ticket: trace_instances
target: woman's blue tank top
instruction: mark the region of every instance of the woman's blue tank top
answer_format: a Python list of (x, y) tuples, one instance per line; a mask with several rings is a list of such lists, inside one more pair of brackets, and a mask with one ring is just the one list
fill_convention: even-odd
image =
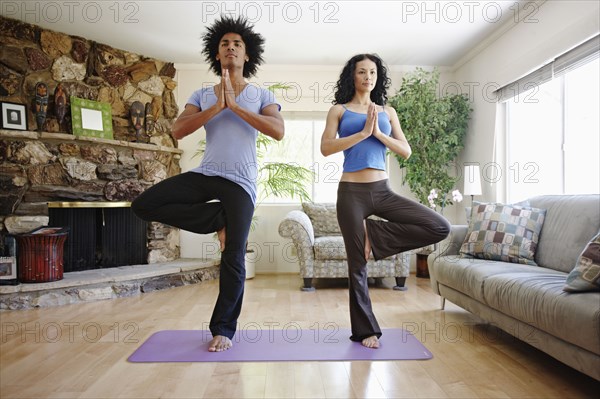
[[(343, 151), (344, 157), (343, 172), (353, 172), (368, 168), (385, 170), (385, 164), (386, 148), (384, 144), (373, 136), (371, 136), (366, 139)], [(344, 105), (345, 111), (340, 120), (338, 134), (340, 138), (347, 137), (360, 131), (364, 128), (367, 118), (367, 114), (358, 113), (348, 110)], [(389, 118), (385, 111), (378, 112), (378, 123), (380, 131), (389, 136), (391, 133), (391, 126)]]

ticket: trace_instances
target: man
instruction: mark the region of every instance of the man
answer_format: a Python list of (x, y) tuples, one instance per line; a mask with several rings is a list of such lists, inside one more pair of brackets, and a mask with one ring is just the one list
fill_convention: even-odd
[(256, 159), (256, 139), (259, 131), (279, 141), (284, 137), (284, 122), (279, 112), (280, 108), (271, 92), (248, 84), (245, 79), (256, 74), (258, 66), (263, 62), (264, 40), (244, 18), (223, 17), (208, 28), (203, 40), (204, 46), (203, 53), (213, 72), (221, 78), (220, 83), (212, 87), (200, 89), (193, 93), (180, 116), (173, 125), (172, 134), (178, 140), (204, 126), (206, 133), (206, 150), (200, 166), (189, 172), (164, 180), (140, 195), (132, 204), (133, 211), (142, 219), (161, 222), (189, 231), (202, 234), (217, 232), (222, 247), (219, 294), (210, 323), (210, 328), (213, 338), (209, 344), (209, 351), (223, 351), (232, 347), (232, 339), (241, 310), (245, 278), (245, 256), (247, 240), (256, 199), (257, 164)]

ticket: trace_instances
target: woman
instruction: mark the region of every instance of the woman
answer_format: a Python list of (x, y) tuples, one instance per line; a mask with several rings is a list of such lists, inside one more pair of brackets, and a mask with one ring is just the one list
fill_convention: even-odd
[[(450, 227), (446, 219), (427, 207), (398, 195), (390, 189), (385, 168), (385, 160), (387, 148), (407, 160), (411, 153), (411, 148), (403, 133), (395, 109), (385, 105), (387, 98), (386, 91), (390, 85), (387, 70), (378, 56), (370, 54), (360, 54), (351, 58), (344, 67), (336, 85), (334, 105), (329, 111), (321, 143), (321, 151), (325, 157), (343, 150), (344, 154), (343, 172), (338, 188), (337, 215), (348, 257), (350, 304), (350, 313), (352, 332), (351, 340), (356, 341), (369, 348), (378, 348), (381, 331), (373, 313), (367, 285), (367, 261), (372, 252), (374, 260), (379, 260), (395, 254), (439, 242), (448, 235)], [(366, 218), (372, 215), (386, 219), (378, 221)]]
[(222, 251), (220, 269), (219, 294), (209, 325), (213, 337), (207, 350), (214, 352), (224, 351), (232, 347), (231, 339), (235, 333), (237, 320), (241, 311), (245, 277), (245, 259), (246, 245), (255, 204), (257, 167), (256, 152), (256, 140), (259, 131), (279, 141), (284, 137), (284, 125), (279, 106), (270, 92), (248, 84), (245, 79), (255, 74), (262, 61), (264, 39), (242, 18), (235, 19), (224, 17), (212, 24), (204, 38), (204, 54), (213, 71), (221, 78), (217, 86), (200, 89), (192, 94), (184, 110), (173, 125), (172, 134), (176, 139), (181, 139), (202, 127), (206, 130), (206, 149), (201, 165), (193, 170), (162, 181), (141, 194), (132, 204), (133, 211), (144, 220), (160, 222), (202, 235), (217, 231)]

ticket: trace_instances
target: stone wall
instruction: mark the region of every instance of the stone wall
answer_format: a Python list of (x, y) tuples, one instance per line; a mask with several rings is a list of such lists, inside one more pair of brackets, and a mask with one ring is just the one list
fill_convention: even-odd
[[(131, 201), (145, 189), (163, 179), (180, 173), (179, 161), (181, 152), (170, 134), (171, 126), (179, 112), (173, 95), (175, 70), (172, 63), (146, 57), (81, 38), (47, 30), (36, 26), (0, 16), (0, 100), (25, 104), (28, 111), (28, 132), (0, 130), (0, 234), (24, 232), (47, 223), (47, 201)], [(72, 136), (70, 123), (70, 105), (63, 124), (59, 124), (54, 112), (53, 92), (58, 82), (62, 84), (68, 95), (111, 104), (114, 141)], [(157, 223), (152, 223), (149, 232), (150, 262), (162, 262), (179, 258), (178, 231)], [(129, 107), (135, 101), (151, 104), (151, 111), (156, 122), (153, 133), (145, 136), (148, 144), (136, 143), (135, 131), (129, 119)], [(37, 82), (47, 83), (49, 96), (48, 114), (44, 124), (39, 130), (32, 112)]]

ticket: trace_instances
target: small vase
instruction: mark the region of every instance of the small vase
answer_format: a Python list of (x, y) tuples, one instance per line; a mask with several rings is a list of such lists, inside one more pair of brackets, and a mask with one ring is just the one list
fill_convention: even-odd
[(146, 134), (147, 136), (151, 136), (154, 130), (155, 124), (155, 118), (153, 114), (152, 113), (152, 109), (151, 104), (149, 101), (145, 106), (145, 126)]
[(54, 94), (54, 108), (55, 112), (59, 125), (61, 128), (67, 111), (67, 93), (62, 84), (60, 82), (56, 87)]
[(42, 82), (38, 82), (35, 87), (35, 104), (34, 102), (35, 117), (37, 125), (37, 130), (42, 131), (46, 118), (47, 114), (48, 98), (48, 89), (46, 84)]

